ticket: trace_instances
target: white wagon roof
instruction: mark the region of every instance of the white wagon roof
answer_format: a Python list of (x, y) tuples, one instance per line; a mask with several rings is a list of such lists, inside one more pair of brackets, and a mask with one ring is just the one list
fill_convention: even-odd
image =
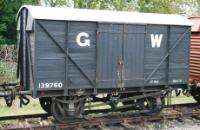
[(83, 9), (63, 8), (51, 7), (33, 6), (25, 5), (20, 8), (18, 12), (17, 17), (18, 18), (20, 14), (19, 12), (24, 8), (28, 9), (28, 24), (32, 24), (29, 22), (33, 22), (34, 19), (53, 20), (57, 20), (78, 21), (83, 21), (100, 22), (119, 23), (140, 24), (150, 24), (171, 25), (180, 25), (191, 26), (192, 22), (185, 17), (181, 16), (182, 15), (166, 14), (145, 13), (118, 11), (111, 11), (99, 10)]

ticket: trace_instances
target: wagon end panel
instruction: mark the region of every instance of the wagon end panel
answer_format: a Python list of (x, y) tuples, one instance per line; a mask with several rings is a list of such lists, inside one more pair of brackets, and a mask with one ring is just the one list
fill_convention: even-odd
[(34, 29), (27, 29), (28, 23), (28, 15), (27, 17), (28, 12), (26, 9), (22, 9), (24, 10), (21, 10), (20, 15), (18, 19), (18, 33), (19, 39), (18, 46), (17, 71), (17, 78), (21, 79), (20, 80), (20, 86), (24, 86), (20, 89), (25, 90), (32, 90), (33, 85), (32, 83), (33, 81), (32, 76), (33, 68), (33, 64), (31, 64), (35, 61), (33, 61), (34, 53), (33, 55), (34, 49), (33, 50), (34, 36)]

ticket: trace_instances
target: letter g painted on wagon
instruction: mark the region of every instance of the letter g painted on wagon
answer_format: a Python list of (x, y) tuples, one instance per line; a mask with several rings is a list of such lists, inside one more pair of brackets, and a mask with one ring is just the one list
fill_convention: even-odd
[[(90, 39), (89, 39), (89, 34), (85, 32), (81, 32), (76, 36), (76, 41), (78, 45), (82, 47), (90, 46)], [(80, 40), (83, 39), (83, 41)], [(84, 39), (83, 39), (84, 38)]]

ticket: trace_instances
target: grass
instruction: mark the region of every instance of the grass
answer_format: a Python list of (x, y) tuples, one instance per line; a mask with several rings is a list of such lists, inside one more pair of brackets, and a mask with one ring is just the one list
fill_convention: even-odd
[[(33, 99), (30, 97), (28, 98), (31, 100), (29, 104), (25, 106), (22, 106), (20, 109), (19, 105), (20, 107), (19, 103), (19, 99), (14, 101), (13, 104), (13, 106), (9, 107), (7, 107), (3, 98), (0, 98), (0, 116), (10, 116), (14, 115), (29, 114), (44, 113), (43, 109), (40, 106), (38, 99)], [(6, 124), (17, 123), (17, 121), (15, 120), (9, 120), (7, 121), (0, 121), (0, 124)]]
[(8, 62), (4, 61), (3, 63), (1, 60), (0, 65), (0, 84), (8, 83), (9, 81), (9, 83), (14, 82), (16, 82), (17, 78), (16, 80), (16, 74), (17, 64), (14, 62)]
[(3, 98), (0, 99), (0, 116), (7, 116), (12, 115), (27, 114), (40, 113), (44, 112), (40, 106), (39, 101), (37, 99), (33, 99), (30, 97), (28, 97), (32, 100), (31, 101), (28, 105), (24, 106), (23, 105), (21, 109), (19, 106), (19, 100), (15, 100), (13, 103), (13, 106), (9, 107), (7, 107)]
[(177, 104), (190, 103), (195, 103), (196, 102), (191, 95), (190, 97), (184, 96), (179, 96), (177, 97), (172, 97), (172, 104)]

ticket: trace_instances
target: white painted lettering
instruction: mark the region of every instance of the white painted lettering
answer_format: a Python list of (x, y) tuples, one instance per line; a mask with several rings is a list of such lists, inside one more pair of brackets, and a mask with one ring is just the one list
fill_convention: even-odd
[[(89, 34), (85, 32), (82, 32), (78, 34), (76, 38), (76, 41), (79, 46), (83, 47), (90, 46), (90, 40), (88, 39), (89, 35)], [(82, 43), (81, 41), (81, 37), (85, 37), (84, 41)]]
[(151, 40), (152, 49), (153, 48), (160, 48), (163, 36), (163, 34), (150, 34)]

